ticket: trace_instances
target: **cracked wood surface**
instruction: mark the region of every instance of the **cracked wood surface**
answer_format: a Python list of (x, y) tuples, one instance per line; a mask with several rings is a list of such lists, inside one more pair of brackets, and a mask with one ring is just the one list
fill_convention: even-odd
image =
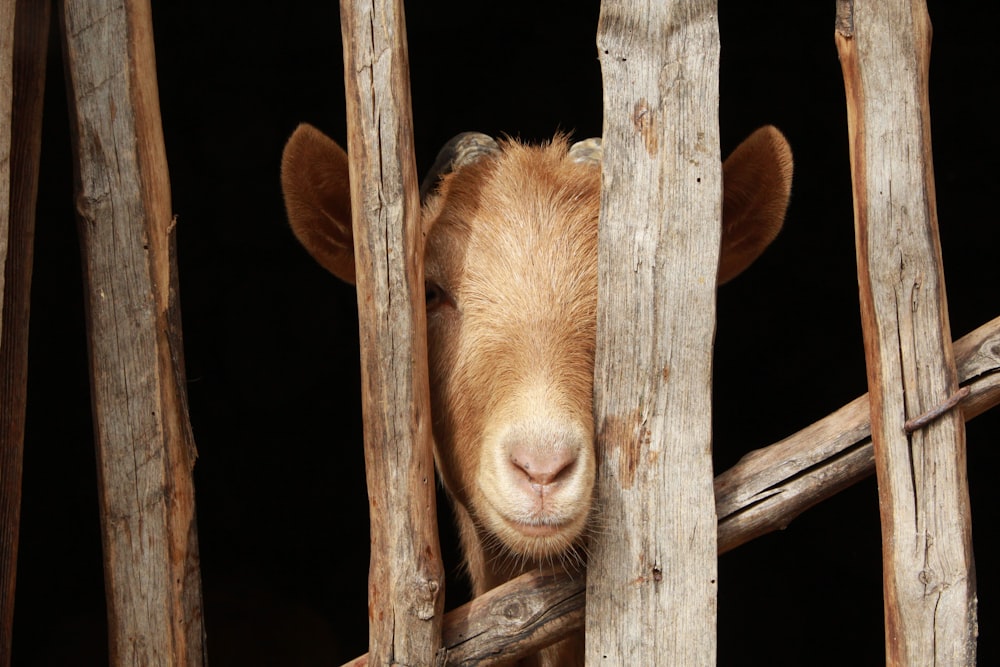
[(432, 456), (420, 215), (413, 140), (405, 25), (401, 0), (375, 1), (343, 0), (341, 6), (347, 107), (348, 145), (357, 281), (365, 452), (371, 532), (371, 559), (369, 573), (369, 646), (372, 665), (432, 665), (441, 639), (444, 577), (437, 532), (434, 465)]
[(959, 390), (950, 335), (934, 188), (928, 91), (931, 27), (924, 0), (839, 0), (835, 38), (842, 65), (847, 99), (861, 309), (870, 394), (872, 431), (879, 490), (882, 533), (887, 665), (975, 664), (976, 604), (969, 498), (967, 487), (964, 420), (954, 409), (909, 434), (905, 424), (947, 402)]
[(589, 665), (714, 665), (716, 653), (717, 558), (711, 446), (711, 386), (716, 286), (721, 226), (722, 181), (718, 115), (719, 35), (715, 1), (679, 0), (657, 3), (603, 0), (596, 38), (604, 83), (603, 161), (598, 260), (598, 296), (594, 391), (594, 414), (598, 465), (595, 502), (608, 529), (593, 535), (587, 580), (586, 656)]
[(196, 454), (187, 415), (169, 181), (160, 118), (149, 2), (120, 3), (103, 0), (82, 0), (61, 5), (61, 24), (76, 165), (76, 206), (82, 247), (92, 395), (107, 598), (110, 660), (113, 665), (201, 665), (204, 660), (204, 634), (192, 471)]

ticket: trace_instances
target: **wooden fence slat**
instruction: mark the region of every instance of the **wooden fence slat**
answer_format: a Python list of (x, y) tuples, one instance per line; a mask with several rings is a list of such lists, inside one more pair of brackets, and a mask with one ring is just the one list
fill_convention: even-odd
[[(781, 442), (750, 452), (736, 465), (716, 478), (714, 486), (719, 517), (718, 548), (720, 554), (762, 535), (783, 528), (802, 512), (874, 473), (874, 455), (870, 435), (867, 393)], [(475, 664), (486, 656), (502, 655), (507, 660), (525, 658), (584, 625), (584, 585), (578, 576), (559, 570), (549, 573), (527, 573), (444, 615), (443, 645), (449, 666)], [(967, 421), (1000, 403), (1000, 316), (954, 343), (960, 379), (971, 392), (961, 405)], [(367, 655), (347, 664), (366, 665)], [(510, 614), (510, 601), (522, 601), (513, 608), (520, 613)]]
[[(6, 254), (6, 263), (1, 271), (3, 316), (0, 320), (0, 578), (0, 665), (10, 665), (19, 532), (24, 434), (27, 394), (28, 328), (35, 213), (38, 185), (42, 112), (50, 7), (48, 0), (17, 0), (16, 14), (0, 18), (0, 25), (14, 30), (11, 76), (12, 98), (18, 101), (6, 119), (0, 117), (0, 132), (6, 132), (10, 141), (9, 194), (0, 193), (0, 205), (8, 228), (0, 231)], [(0, 172), (8, 168), (0, 157)], [(0, 174), (0, 182), (9, 176)]]
[(91, 392), (97, 454), (111, 656), (113, 665), (201, 665), (205, 657), (192, 471), (196, 454), (187, 416), (173, 243), (174, 225), (157, 90), (150, 9), (147, 1), (79, 0), (62, 4), (61, 24), (76, 165), (76, 202), (82, 247), (90, 352)]
[(426, 344), (425, 300), (422, 259), (423, 249), (418, 190), (413, 145), (408, 61), (402, 1), (343, 0), (341, 5), (348, 126), (348, 147), (356, 263), (362, 373), (362, 397), (371, 530), (371, 560), (369, 574), (369, 645), (372, 665), (430, 665), (440, 647), (444, 582), (437, 531)]
[(716, 536), (711, 457), (711, 378), (722, 193), (718, 114), (719, 37), (716, 4), (713, 0), (677, 0), (655, 3), (603, 0), (597, 41), (604, 82), (604, 148), (598, 262), (598, 300), (594, 414), (598, 453), (597, 500), (602, 526), (592, 541), (587, 582), (586, 652), (588, 665), (715, 664), (716, 647)]
[[(10, 659), (13, 613), (13, 599), (16, 576), (16, 564), (20, 508), (23, 438), (15, 441), (6, 436), (6, 428), (0, 435), (0, 531), (0, 587), (0, 665), (9, 665)], [(11, 155), (14, 41), (15, 0), (0, 0), (0, 335), (3, 331), (3, 310), (6, 297), (5, 279), (11, 221)], [(8, 363), (0, 367), (5, 390), (9, 376)], [(0, 394), (2, 405), (6, 405), (7, 391)], [(0, 346), (0, 355), (5, 351)]]
[(967, 488), (964, 421), (957, 409), (908, 434), (905, 423), (943, 404), (959, 390), (949, 330), (934, 188), (927, 80), (929, 66), (931, 29), (924, 0), (838, 0), (836, 42), (842, 64), (847, 95), (860, 295), (871, 404), (872, 427), (882, 522), (887, 664), (975, 664), (976, 608), (969, 497)]

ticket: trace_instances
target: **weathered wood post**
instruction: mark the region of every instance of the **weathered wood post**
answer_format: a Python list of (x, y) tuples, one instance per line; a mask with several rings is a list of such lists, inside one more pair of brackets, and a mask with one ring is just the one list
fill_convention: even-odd
[(894, 665), (939, 664), (975, 664), (976, 604), (963, 416), (955, 404), (960, 397), (950, 333), (936, 209), (932, 161), (928, 86), (931, 28), (924, 0), (837, 0), (836, 42), (842, 63), (847, 97), (860, 295), (871, 404), (871, 419), (882, 523), (887, 664)]
[(589, 665), (714, 665), (716, 653), (717, 547), (711, 451), (711, 383), (716, 281), (721, 231), (722, 181), (718, 118), (719, 35), (715, 0), (677, 0), (655, 3), (603, 0), (597, 38), (604, 81), (604, 149), (599, 240), (597, 340), (595, 368), (595, 420), (599, 463), (596, 502), (607, 530), (594, 536), (587, 578), (587, 660)]
[[(23, 453), (23, 438), (16, 442), (7, 437), (5, 431), (0, 433), (0, 524), (0, 600), (0, 665), (8, 665), (10, 661), (14, 587), (15, 583), (21, 488), (21, 476)], [(3, 317), (5, 274), (9, 243), (11, 200), (11, 151), (15, 0), (0, 0), (0, 336), (4, 332)], [(8, 377), (6, 363), (0, 369), (3, 379)], [(5, 391), (0, 397), (5, 405), (8, 398)]]
[(112, 665), (201, 665), (205, 657), (192, 471), (196, 454), (187, 415), (178, 299), (173, 252), (174, 226), (158, 99), (150, 7), (147, 1), (78, 0), (62, 4), (62, 33), (76, 162), (76, 202), (83, 255), (92, 396), (97, 454), (111, 656)]
[(426, 345), (425, 298), (423, 279), (423, 244), (413, 143), (408, 60), (402, 0), (342, 0), (341, 8), (348, 115), (348, 142), (360, 329), (365, 447), (371, 530), (371, 558), (369, 576), (369, 663), (376, 665), (431, 665), (440, 646), (444, 583), (437, 529)]
[(7, 261), (0, 272), (2, 288), (2, 319), (0, 323), (0, 579), (0, 665), (10, 665), (19, 529), (24, 433), (27, 391), (27, 344), (35, 210), (38, 184), (43, 92), (50, 12), (49, 0), (17, 0), (4, 0), (0, 7), (0, 27), (6, 40), (0, 48), (0, 98), (0, 136), (0, 145), (9, 146), (9, 161), (0, 148), (0, 245)]

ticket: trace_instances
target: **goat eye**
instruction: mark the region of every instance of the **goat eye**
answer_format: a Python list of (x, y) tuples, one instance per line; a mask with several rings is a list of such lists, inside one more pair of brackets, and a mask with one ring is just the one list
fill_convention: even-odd
[(449, 302), (450, 300), (446, 292), (438, 285), (431, 281), (425, 281), (425, 288), (426, 307), (429, 312)]

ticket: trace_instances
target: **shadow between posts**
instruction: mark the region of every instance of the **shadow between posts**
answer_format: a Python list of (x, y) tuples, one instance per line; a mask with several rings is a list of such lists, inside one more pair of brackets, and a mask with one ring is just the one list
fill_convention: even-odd
[[(741, 461), (715, 478), (719, 554), (724, 553), (762, 535), (783, 528), (804, 511), (874, 473), (874, 455), (870, 433), (869, 403), (867, 393), (782, 441), (748, 453)], [(528, 656), (584, 627), (585, 579), (583, 571), (573, 573), (554, 567), (527, 573), (498, 587), (445, 615), (438, 665), (493, 665)], [(956, 365), (965, 398), (949, 408), (961, 408), (967, 421), (1000, 403), (1000, 316), (955, 342)], [(347, 663), (345, 667), (368, 665), (367, 654)], [(931, 411), (928, 419), (940, 416), (941, 411)]]

